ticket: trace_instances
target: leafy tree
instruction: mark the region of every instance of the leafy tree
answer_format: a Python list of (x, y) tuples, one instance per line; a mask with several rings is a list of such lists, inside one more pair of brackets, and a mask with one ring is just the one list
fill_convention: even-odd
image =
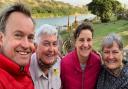
[(92, 13), (95, 14), (101, 18), (101, 22), (107, 22), (111, 20), (111, 16), (114, 14), (117, 14), (120, 9), (122, 8), (120, 3), (118, 1), (112, 0), (94, 0), (89, 4), (88, 5), (88, 9), (91, 10)]

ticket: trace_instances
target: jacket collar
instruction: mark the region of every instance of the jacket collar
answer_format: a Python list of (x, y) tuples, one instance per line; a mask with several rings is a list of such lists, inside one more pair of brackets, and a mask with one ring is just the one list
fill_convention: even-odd
[(10, 60), (12, 59), (7, 58), (7, 57), (0, 53), (0, 68), (1, 68), (12, 74), (16, 74), (14, 75), (18, 74), (22, 74), (23, 72), (23, 74), (28, 72), (28, 65), (25, 67), (21, 67), (17, 64), (14, 62)]

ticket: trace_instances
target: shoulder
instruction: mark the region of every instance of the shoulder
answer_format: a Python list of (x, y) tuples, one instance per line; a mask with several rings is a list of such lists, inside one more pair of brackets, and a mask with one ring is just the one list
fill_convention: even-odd
[(61, 58), (59, 57), (57, 57), (56, 63), (52, 66), (54, 67), (60, 67)]
[[(122, 79), (123, 82), (121, 88), (119, 89), (128, 89), (128, 63), (124, 66), (123, 70), (123, 74)], [(125, 81), (123, 81), (123, 80), (124, 80)]]
[[(7, 85), (10, 81), (9, 80), (11, 76), (11, 74), (10, 74), (6, 71), (0, 68), (0, 78), (1, 76), (0, 81), (0, 87), (4, 86), (6, 86), (6, 83)], [(0, 88), (0, 89), (1, 89), (2, 88)]]
[[(5, 78), (6, 76), (10, 75), (8, 72), (1, 68), (0, 69), (0, 74), (1, 78)], [(0, 78), (0, 80), (1, 80), (1, 79)]]
[(100, 53), (92, 52), (91, 51), (90, 58), (93, 62), (96, 62), (101, 64), (101, 58)]
[(74, 55), (75, 51), (71, 51), (73, 52), (69, 52), (69, 53), (65, 55), (63, 59), (70, 58)]
[(74, 65), (75, 54), (76, 55), (74, 51), (71, 52), (67, 54), (67, 55), (62, 58), (61, 63), (61, 70), (65, 71), (63, 70), (66, 69), (67, 71), (67, 68), (70, 69), (68, 68)]
[(96, 51), (92, 51), (91, 54), (94, 58), (99, 59), (97, 60), (101, 59), (101, 55), (100, 52)]
[(0, 89), (5, 89), (2, 84), (0, 81)]
[(37, 53), (33, 53), (31, 57), (30, 64), (30, 70), (32, 68), (33, 70), (33, 66), (34, 68), (37, 63), (36, 54)]
[(66, 61), (72, 61), (69, 59), (72, 59), (74, 57), (75, 53), (74, 51), (73, 51), (69, 53), (63, 57), (61, 62), (66, 62), (64, 61), (68, 62)]
[(123, 70), (124, 73), (128, 80), (128, 62), (127, 62), (124, 67)]
[(106, 75), (104, 74), (109, 73), (104, 66), (105, 65), (101, 65), (101, 68), (100, 75)]
[(31, 61), (37, 60), (36, 59), (36, 53), (33, 53), (31, 56)]

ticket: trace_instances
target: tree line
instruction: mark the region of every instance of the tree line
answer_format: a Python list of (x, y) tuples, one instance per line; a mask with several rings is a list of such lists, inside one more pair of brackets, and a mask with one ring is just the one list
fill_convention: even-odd
[(73, 6), (69, 4), (57, 1), (53, 1), (55, 0), (51, 1), (44, 1), (37, 6), (32, 7), (32, 12), (34, 16), (41, 17), (48, 17), (46, 16), (50, 17), (61, 16), (70, 15), (74, 15), (76, 13), (83, 14), (88, 13), (88, 10), (86, 6), (81, 7), (75, 6)]

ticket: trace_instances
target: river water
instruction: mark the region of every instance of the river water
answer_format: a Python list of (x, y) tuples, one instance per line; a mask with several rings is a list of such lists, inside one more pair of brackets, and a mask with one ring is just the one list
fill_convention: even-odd
[[(36, 28), (38, 28), (43, 24), (48, 24), (56, 26), (63, 26), (67, 25), (68, 21), (68, 16), (63, 16), (65, 17), (61, 17), (49, 18), (45, 18), (35, 19), (36, 23)], [(90, 20), (94, 18), (96, 16), (92, 14), (81, 14), (83, 15), (78, 15), (76, 19), (78, 21), (84, 20), (85, 19), (89, 19)], [(75, 18), (75, 16), (71, 15), (73, 16), (69, 16), (69, 23), (72, 24), (74, 22)]]

